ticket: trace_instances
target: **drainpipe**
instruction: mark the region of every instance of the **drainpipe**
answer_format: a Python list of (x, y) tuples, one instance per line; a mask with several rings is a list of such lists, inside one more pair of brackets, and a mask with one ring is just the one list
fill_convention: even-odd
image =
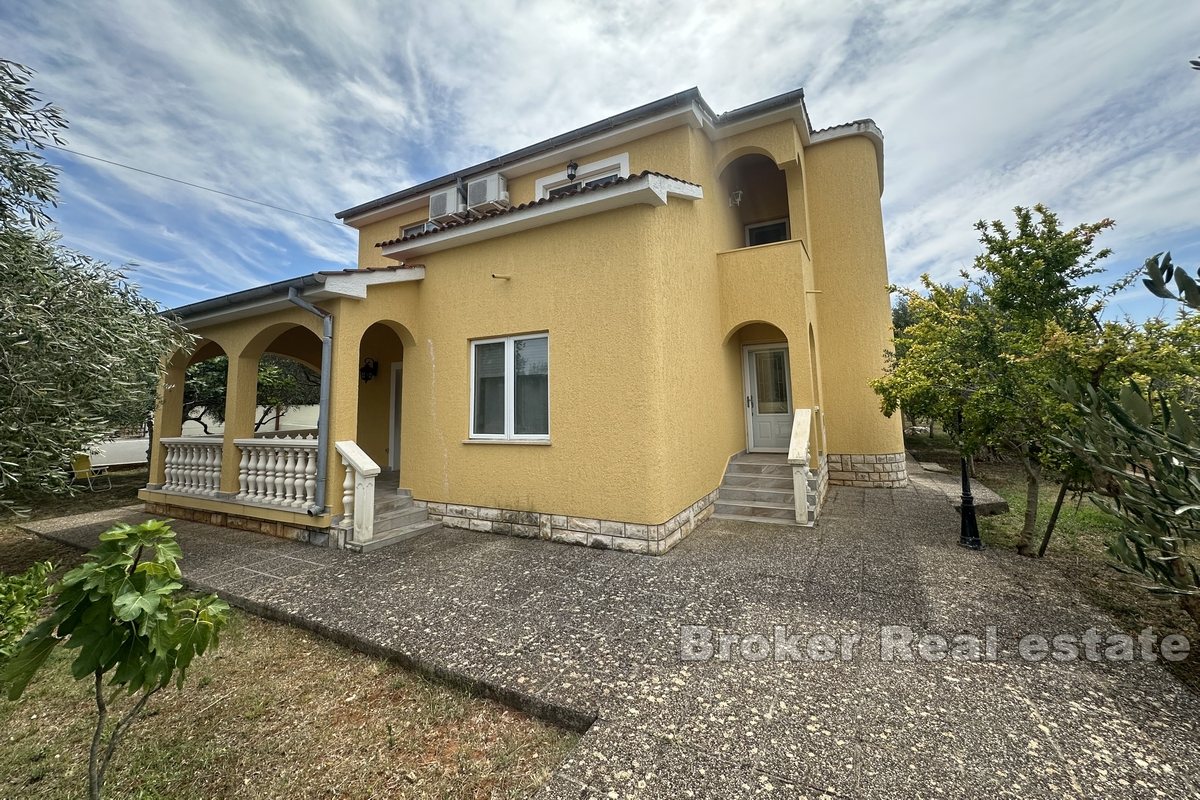
[(329, 426), (332, 339), (333, 333), (333, 315), (303, 299), (295, 287), (289, 287), (288, 300), (297, 306), (321, 318), (323, 325), (318, 427), (317, 470), (315, 492), (318, 502), (305, 510), (311, 516), (318, 516), (326, 510), (326, 496)]

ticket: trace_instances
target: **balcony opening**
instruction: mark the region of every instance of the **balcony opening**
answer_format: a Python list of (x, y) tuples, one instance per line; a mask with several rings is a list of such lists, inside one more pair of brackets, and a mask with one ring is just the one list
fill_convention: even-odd
[(721, 174), (721, 184), (728, 202), (726, 249), (754, 246), (789, 240), (791, 236), (786, 174), (768, 156), (752, 153), (740, 157), (729, 164)]

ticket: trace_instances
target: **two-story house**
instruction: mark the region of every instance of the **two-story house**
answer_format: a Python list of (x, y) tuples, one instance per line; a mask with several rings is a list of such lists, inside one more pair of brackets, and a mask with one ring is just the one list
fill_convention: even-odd
[[(309, 275), (174, 309), (199, 342), (167, 363), (152, 452), (151, 482), (140, 495), (152, 512), (365, 550), (443, 525), (653, 554), (664, 553), (711, 513), (796, 526), (815, 522), (827, 482), (889, 488), (906, 483), (900, 419), (884, 417), (868, 382), (881, 373), (892, 334), (882, 219), (883, 157), (881, 131), (868, 119), (814, 131), (799, 90), (719, 115), (692, 89), (340, 212), (338, 218), (359, 232), (357, 268)], [(304, 438), (253, 435), (258, 360), (265, 352), (295, 358), (321, 372), (322, 405), (318, 430)], [(229, 358), (225, 433), (218, 437), (180, 437), (183, 384), (187, 365), (222, 354)]]

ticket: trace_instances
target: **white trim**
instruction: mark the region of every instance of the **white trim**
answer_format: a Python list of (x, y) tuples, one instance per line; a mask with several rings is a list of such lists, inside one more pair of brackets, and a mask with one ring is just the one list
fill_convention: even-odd
[(593, 162), (578, 166), (575, 178), (569, 180), (567, 170), (563, 170), (537, 179), (535, 182), (534, 199), (548, 199), (550, 190), (574, 183), (582, 183), (611, 175), (624, 178), (630, 175), (629, 156), (628, 151)]
[[(779, 241), (788, 241), (791, 239), (790, 224), (790, 219), (786, 217), (777, 219), (747, 224), (743, 226), (744, 230), (744, 241), (746, 247), (759, 246), (750, 244), (750, 231), (757, 228), (776, 225), (783, 223), (784, 225), (785, 238)], [(762, 243), (765, 244), (775, 244), (779, 242)]]
[[(361, 269), (351, 273), (340, 273), (336, 275), (316, 275), (322, 284), (300, 292), (302, 297), (312, 303), (336, 298), (365, 299), (370, 286), (422, 280), (425, 276), (425, 269), (422, 265), (400, 269)], [(234, 305), (207, 313), (186, 317), (185, 324), (191, 330), (244, 318), (259, 316), (278, 310), (296, 308), (287, 298), (285, 292), (277, 296), (264, 298)]]
[(747, 452), (777, 452), (784, 453), (788, 452), (788, 447), (771, 448), (755, 446), (753, 428), (753, 410), (747, 399), (756, 396), (756, 387), (751, 378), (751, 354), (755, 352), (783, 349), (786, 353), (785, 364), (785, 383), (789, 413), (794, 416), (795, 410), (793, 403), (790, 368), (790, 345), (785, 342), (770, 343), (743, 345), (743, 371), (744, 387), (743, 406), (746, 428)]
[(395, 242), (382, 248), (382, 256), (398, 260), (439, 251), (605, 211), (640, 204), (655, 206), (666, 205), (668, 198), (701, 199), (703, 195), (702, 187), (687, 182), (655, 175), (648, 175), (611, 186), (589, 191), (516, 211), (500, 214), (466, 225), (452, 227), (411, 240)]
[[(534, 333), (469, 340), (470, 369), (468, 437), (466, 441), (470, 443), (496, 441), (520, 443), (524, 442), (549, 441), (550, 412), (549, 406), (550, 347), (548, 330)], [(514, 344), (517, 340), (546, 339), (547, 361), (547, 430), (546, 434), (515, 433), (515, 349)], [(476, 381), (475, 377), (476, 359), (475, 354), (477, 345), (504, 343), (504, 433), (477, 433), (474, 428), (475, 420)]]
[[(390, 393), (389, 416), (389, 469), (398, 471), (400, 467), (400, 457), (399, 436), (400, 432), (396, 424), (397, 419), (396, 408), (397, 400), (402, 398), (402, 373), (403, 361), (392, 363)], [(398, 387), (400, 390), (398, 398)]]

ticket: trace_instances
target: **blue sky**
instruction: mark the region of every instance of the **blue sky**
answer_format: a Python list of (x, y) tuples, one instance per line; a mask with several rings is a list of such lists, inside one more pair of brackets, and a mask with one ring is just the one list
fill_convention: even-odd
[[(1178, 264), (1200, 263), (1200, 75), (1186, 63), (1200, 55), (1200, 2), (794, 2), (714, 3), (674, 0), (646, 3), (491, 2), (470, 4), (324, 1), (164, 3), (118, 2), (6, 4), (0, 15), (4, 56), (37, 69), (36, 84), (72, 121), (67, 143), (74, 149), (329, 219), (336, 211), (694, 85), (719, 112), (803, 85), (815, 127), (871, 116), (886, 135), (885, 219), (892, 279), (909, 285), (924, 271), (945, 279), (968, 265), (979, 249), (971, 225), (977, 218), (1009, 218), (1011, 206), (1047, 202), (1069, 224), (1112, 217), (1119, 225), (1100, 242), (1115, 249), (1109, 272), (1122, 274), (1159, 250), (1171, 249)], [(351, 229), (278, 212), (54, 152), (62, 171), (61, 204), (55, 216), (66, 244), (131, 270), (148, 295), (171, 306), (321, 269), (353, 265), (356, 245)], [(1136, 287), (1118, 299), (1117, 310), (1141, 317), (1164, 307)]]

